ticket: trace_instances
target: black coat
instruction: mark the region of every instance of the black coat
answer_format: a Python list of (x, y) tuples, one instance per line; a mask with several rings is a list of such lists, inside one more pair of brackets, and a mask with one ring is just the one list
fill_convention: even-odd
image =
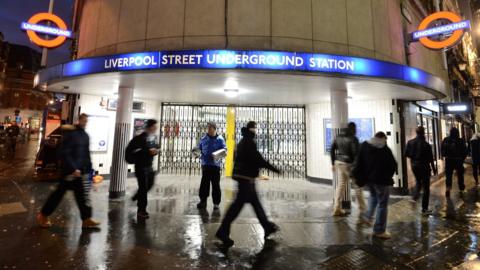
[(385, 145), (372, 144), (371, 140), (362, 143), (360, 146), (359, 152), (353, 166), (352, 175), (360, 186), (367, 184), (375, 184), (387, 186), (393, 186), (393, 176), (397, 169), (397, 164), (393, 155), (389, 147)]
[(412, 166), (425, 166), (427, 167), (434, 162), (432, 149), (430, 144), (426, 141), (425, 137), (421, 136), (417, 136), (415, 139), (409, 140), (406, 146), (405, 152), (405, 156), (411, 159)]
[(358, 151), (359, 145), (358, 138), (353, 135), (349, 134), (344, 130), (336, 137), (333, 143), (330, 151), (332, 166), (335, 161), (339, 161), (347, 163), (353, 163)]
[(445, 138), (442, 143), (441, 146), (441, 152), (443, 157), (447, 159), (458, 160), (465, 160), (468, 154), (468, 148), (467, 148), (465, 140), (456, 136), (450, 136)]
[(279, 170), (265, 160), (257, 149), (256, 143), (254, 140), (255, 134), (245, 128), (242, 128), (242, 135), (243, 137), (237, 145), (236, 149), (234, 166), (233, 173), (234, 177), (237, 176), (245, 176), (249, 178), (254, 178), (258, 177), (260, 169), (263, 168), (274, 171), (275, 172), (279, 172)]
[(476, 136), (470, 141), (469, 149), (473, 164), (480, 164), (480, 138)]
[(135, 155), (135, 167), (140, 168), (151, 167), (153, 163), (154, 156), (150, 155), (150, 148), (158, 148), (158, 143), (157, 145), (156, 140), (148, 142), (148, 135), (145, 131), (133, 138), (131, 142), (132, 146), (132, 150)]
[(63, 136), (61, 150), (61, 154), (64, 174), (67, 175), (72, 174), (76, 170), (80, 170), (82, 174), (90, 173), (92, 169), (92, 165), (91, 160), (89, 146), (90, 145), (89, 136), (83, 128), (76, 126), (74, 130), (64, 132)]

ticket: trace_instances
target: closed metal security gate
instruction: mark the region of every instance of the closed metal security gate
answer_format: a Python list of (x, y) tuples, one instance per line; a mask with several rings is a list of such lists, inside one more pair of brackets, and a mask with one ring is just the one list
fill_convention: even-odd
[[(275, 177), (288, 178), (304, 178), (306, 170), (306, 156), (305, 145), (306, 141), (305, 130), (305, 109), (301, 107), (235, 107), (235, 120), (236, 130), (235, 139), (238, 143), (241, 138), (241, 129), (247, 122), (252, 120), (258, 122), (258, 129), (257, 142), (259, 150), (264, 157), (284, 171), (283, 175), (277, 176), (267, 172), (261, 172)], [(201, 175), (201, 165), (199, 159), (191, 155), (191, 151), (199, 142), (206, 132), (208, 122), (216, 122), (218, 134), (226, 138), (226, 124), (227, 106), (171, 104), (166, 103), (162, 104), (159, 168), (161, 173), (179, 175)]]

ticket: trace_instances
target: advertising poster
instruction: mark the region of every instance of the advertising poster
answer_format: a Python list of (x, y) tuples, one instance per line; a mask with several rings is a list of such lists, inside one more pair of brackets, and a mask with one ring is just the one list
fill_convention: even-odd
[(149, 119), (140, 118), (136, 118), (134, 119), (133, 132), (133, 137), (134, 137), (142, 133), (144, 130), (146, 122)]
[[(356, 135), (361, 143), (373, 137), (375, 133), (374, 120), (373, 118), (353, 118), (348, 121), (353, 122), (357, 125), (357, 133)], [(329, 153), (333, 142), (332, 135), (332, 126), (330, 117), (329, 118), (324, 119), (325, 144), (324, 147), (326, 153)]]
[(90, 137), (90, 151), (95, 152), (105, 152), (108, 150), (108, 146), (109, 128), (110, 124), (109, 117), (107, 116), (89, 115), (88, 123), (86, 129), (86, 131)]

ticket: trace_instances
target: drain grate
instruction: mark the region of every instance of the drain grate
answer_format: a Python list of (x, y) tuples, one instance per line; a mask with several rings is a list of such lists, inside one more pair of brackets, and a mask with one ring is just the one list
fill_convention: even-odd
[(344, 254), (334, 258), (332, 258), (322, 263), (320, 266), (330, 270), (357, 269), (373, 270), (375, 269), (388, 270), (396, 268), (391, 265), (386, 264), (380, 260), (366, 252), (360, 249), (354, 249)]

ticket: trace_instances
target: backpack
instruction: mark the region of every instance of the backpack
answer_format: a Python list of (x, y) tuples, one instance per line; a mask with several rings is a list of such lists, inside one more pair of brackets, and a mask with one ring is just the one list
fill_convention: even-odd
[(136, 155), (134, 151), (135, 149), (134, 139), (132, 139), (127, 146), (125, 152), (125, 159), (128, 164), (134, 164), (136, 160)]
[(463, 155), (459, 152), (462, 151), (458, 148), (460, 148), (455, 140), (449, 138), (445, 140), (444, 145), (444, 155), (445, 157), (456, 158), (460, 157)]

